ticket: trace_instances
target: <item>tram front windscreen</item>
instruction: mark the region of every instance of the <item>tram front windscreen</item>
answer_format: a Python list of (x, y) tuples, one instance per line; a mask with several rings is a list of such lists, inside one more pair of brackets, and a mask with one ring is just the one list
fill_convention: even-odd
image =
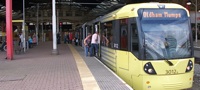
[(144, 59), (149, 60), (157, 60), (170, 59), (174, 59), (187, 58), (192, 57), (191, 39), (190, 32), (191, 34), (190, 27), (189, 18), (186, 11), (182, 9), (139, 9), (138, 12), (138, 14), (140, 22), (142, 35), (141, 35), (144, 41), (142, 44), (143, 44), (144, 48)]

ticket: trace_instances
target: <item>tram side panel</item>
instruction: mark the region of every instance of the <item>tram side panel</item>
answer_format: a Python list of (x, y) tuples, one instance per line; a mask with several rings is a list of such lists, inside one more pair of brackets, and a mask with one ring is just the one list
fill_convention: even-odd
[(101, 46), (101, 61), (105, 64), (112, 70), (116, 73), (117, 71), (117, 65), (116, 60), (117, 54), (116, 56), (116, 51), (117, 50), (113, 49), (103, 46)]
[[(192, 83), (193, 69), (191, 72), (187, 73), (186, 74), (185, 70), (188, 64), (189, 59), (190, 60), (193, 62), (194, 62), (193, 58), (185, 59), (169, 60), (174, 64), (176, 65), (172, 66), (170, 66), (167, 62), (166, 64), (166, 60), (139, 60), (133, 53), (129, 51), (116, 49), (103, 46), (101, 46), (101, 61), (103, 62), (112, 70), (118, 75), (127, 83), (133, 88), (137, 90), (145, 90), (147, 89), (152, 90), (163, 89), (161, 90), (168, 89), (182, 89), (190, 87), (192, 87)], [(148, 74), (145, 72), (144, 71), (144, 67), (146, 63), (150, 63), (149, 62), (151, 63), (157, 73), (158, 74), (152, 75)], [(177, 70), (178, 73), (165, 74), (167, 73), (165, 72), (170, 72), (170, 69), (173, 73), (173, 70)], [(116, 42), (113, 43), (120, 45), (119, 42), (114, 41)], [(114, 37), (115, 37), (120, 34), (115, 34)], [(183, 80), (182, 77), (185, 77)]]
[[(155, 39), (148, 39), (143, 36), (145, 36), (150, 35), (145, 32), (141, 32), (146, 30), (143, 29), (150, 29), (148, 28), (143, 28), (142, 29), (140, 25), (137, 25), (139, 42), (139, 46), (140, 48), (138, 54), (140, 55), (138, 55), (132, 50), (131, 50), (130, 46), (135, 45), (129, 42), (132, 40), (128, 40), (128, 45), (130, 45), (128, 50), (125, 50), (121, 49), (121, 42), (120, 40), (121, 30), (126, 28), (127, 21), (125, 17), (128, 15), (128, 17), (138, 17), (131, 14), (129, 13), (135, 10), (135, 12), (132, 12), (136, 14), (137, 8), (133, 10), (133, 7), (137, 7), (137, 5), (127, 5), (127, 6), (105, 16), (102, 22), (107, 23), (113, 26), (114, 33), (113, 35), (114, 43), (111, 48), (107, 47), (101, 46), (101, 61), (103, 62), (125, 81), (133, 88), (136, 90), (167, 90), (165, 89), (172, 90), (178, 90), (182, 89), (191, 88), (192, 86), (193, 77), (194, 69), (193, 67), (194, 63), (194, 59), (191, 54), (187, 57), (182, 57), (174, 59), (175, 58), (154, 58), (148, 57), (156, 54), (150, 54), (149, 48), (142, 47), (147, 44), (151, 44), (150, 41), (154, 41)], [(153, 4), (138, 4), (138, 8), (156, 8), (160, 13), (161, 12), (165, 9), (159, 10), (164, 7), (158, 7), (157, 3)], [(173, 4), (167, 5), (166, 3), (166, 7), (170, 8), (174, 5), (173, 8), (178, 8), (182, 9), (184, 8), (178, 5), (174, 4)], [(190, 48), (190, 44), (188, 41), (187, 45), (182, 45), (184, 46), (189, 49), (193, 48), (191, 46)], [(152, 36), (160, 34), (156, 32), (151, 32), (154, 33)], [(141, 21), (137, 20), (137, 24), (139, 23), (142, 24)], [(191, 29), (178, 29), (180, 30), (184, 30), (186, 31)], [(181, 50), (185, 47), (177, 47)], [(114, 21), (117, 23), (108, 23), (112, 21)], [(168, 20), (163, 19), (163, 23)], [(183, 51), (178, 51), (175, 53), (180, 53)], [(114, 19), (109, 16), (115, 16)], [(170, 33), (170, 29), (168, 29), (167, 32)], [(130, 32), (129, 33), (129, 39), (131, 35), (131, 33)], [(159, 30), (160, 31), (164, 29), (163, 28), (157, 30)], [(135, 39), (134, 36), (130, 38)], [(147, 40), (145, 42), (141, 41), (143, 40)], [(146, 13), (149, 10), (151, 9), (147, 9)], [(128, 27), (132, 26), (131, 25), (130, 23)], [(132, 29), (129, 28), (129, 31), (131, 31)], [(185, 37), (189, 34), (187, 34), (183, 37)], [(189, 41), (191, 37), (187, 39)], [(188, 16), (184, 18), (187, 19)], [(128, 10), (131, 8), (129, 12)], [(162, 23), (162, 22), (158, 22), (158, 23)], [(179, 32), (183, 34), (185, 33)], [(143, 11), (144, 9), (140, 10)], [(186, 15), (186, 11), (185, 14), (183, 13), (185, 15)], [(174, 25), (177, 26), (177, 24)], [(138, 14), (141, 15), (143, 14)], [(134, 22), (133, 25), (134, 27)]]

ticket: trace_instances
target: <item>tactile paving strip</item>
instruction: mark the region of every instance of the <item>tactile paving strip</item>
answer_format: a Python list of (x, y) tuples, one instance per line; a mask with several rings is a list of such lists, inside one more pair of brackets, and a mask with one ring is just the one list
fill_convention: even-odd
[(133, 88), (131, 88), (125, 83), (118, 78), (103, 65), (93, 57), (85, 57), (84, 49), (80, 47), (75, 47), (76, 50), (80, 52), (79, 53), (82, 57), (86, 63), (91, 72), (95, 78), (101, 90), (130, 90)]

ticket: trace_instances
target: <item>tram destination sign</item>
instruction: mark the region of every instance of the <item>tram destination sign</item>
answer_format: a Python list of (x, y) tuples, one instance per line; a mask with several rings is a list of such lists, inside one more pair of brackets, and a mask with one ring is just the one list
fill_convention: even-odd
[(140, 9), (138, 10), (138, 14), (140, 18), (140, 19), (145, 20), (171, 20), (182, 19), (186, 19), (187, 17), (187, 12), (181, 9)]

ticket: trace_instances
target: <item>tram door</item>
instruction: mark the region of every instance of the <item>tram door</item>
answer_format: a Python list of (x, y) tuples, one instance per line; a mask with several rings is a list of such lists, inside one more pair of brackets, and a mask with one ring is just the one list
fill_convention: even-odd
[(119, 65), (120, 68), (127, 70), (129, 69), (129, 65), (128, 52), (128, 27), (126, 19), (122, 19), (124, 20), (120, 20), (120, 52), (116, 54), (120, 54), (117, 56), (119, 56), (119, 60), (121, 63)]
[(132, 23), (131, 26), (130, 34), (132, 35), (130, 35), (131, 41), (130, 39), (131, 43), (130, 42), (131, 46), (130, 44), (131, 47), (131, 51), (137, 59), (139, 56), (139, 44), (138, 33), (136, 23)]

